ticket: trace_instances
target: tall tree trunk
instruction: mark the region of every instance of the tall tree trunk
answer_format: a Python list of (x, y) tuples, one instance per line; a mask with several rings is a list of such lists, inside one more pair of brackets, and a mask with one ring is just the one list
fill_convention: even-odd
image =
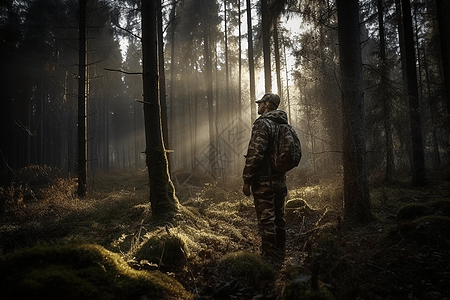
[(78, 196), (83, 198), (86, 194), (87, 168), (86, 151), (87, 153), (86, 145), (87, 147), (86, 136), (86, 97), (85, 93), (86, 75), (86, 6), (86, 0), (79, 0), (79, 71), (78, 94), (78, 166), (77, 170), (78, 178)]
[(284, 54), (285, 64), (286, 82), (286, 98), (288, 118), (288, 122), (291, 123), (292, 120), (291, 115), (290, 95), (289, 92), (289, 80), (288, 67), (287, 58), (286, 47), (284, 41), (284, 36), (283, 38), (283, 42)]
[(157, 55), (157, 39), (156, 16), (156, 10), (159, 9), (157, 0), (142, 0), (141, 4), (142, 8), (142, 48), (143, 80), (144, 115), (146, 146), (146, 161), (149, 175), (150, 199), (153, 217), (162, 217), (165, 215), (174, 213), (178, 210), (179, 202), (175, 194), (175, 190), (169, 174), (166, 153), (162, 138), (161, 119), (160, 104), (158, 100), (158, 78)]
[(247, 0), (247, 17), (248, 39), (248, 54), (249, 66), (250, 96), (251, 118), (251, 125), (256, 118), (256, 108), (254, 102), (256, 98), (255, 89), (255, 73), (254, 69), (253, 46), (253, 38), (251, 9), (251, 5), (250, 0)]
[(412, 161), (411, 163), (413, 183), (414, 186), (424, 186), (427, 182), (424, 158), (424, 153), (421, 129), (420, 101), (419, 99), (416, 66), (415, 49), (410, 4), (409, 0), (402, 0), (403, 24), (404, 29), (405, 45), (406, 73), (408, 95), (409, 97), (410, 120), (412, 149)]
[[(214, 119), (213, 100), (213, 83), (211, 54), (210, 43), (210, 37), (211, 37), (206, 7), (204, 7), (203, 25), (204, 35), (204, 47), (205, 69), (205, 77), (207, 93), (208, 114), (209, 124), (209, 141), (211, 146), (215, 146), (215, 136), (214, 132), (215, 124)], [(210, 154), (209, 159), (209, 168), (210, 174), (214, 177), (213, 167), (216, 160), (216, 157)]]
[(425, 74), (425, 80), (427, 88), (427, 95), (428, 101), (426, 101), (430, 112), (431, 126), (431, 130), (432, 136), (431, 134), (432, 149), (433, 149), (432, 153), (433, 169), (438, 170), (441, 164), (440, 154), (439, 149), (438, 135), (437, 131), (439, 127), (439, 123), (437, 122), (436, 117), (440, 114), (436, 108), (436, 102), (435, 97), (433, 97), (430, 78), (429, 73), (428, 55), (426, 47), (424, 47), (424, 57), (423, 62)]
[(169, 149), (168, 127), (167, 110), (166, 88), (165, 83), (164, 45), (163, 34), (162, 6), (161, 1), (162, 0), (158, 0), (157, 18), (158, 28), (158, 57), (159, 61), (158, 65), (159, 71), (159, 95), (161, 106), (161, 116), (163, 136), (163, 140), (165, 149)]
[(239, 120), (241, 120), (242, 114), (242, 100), (241, 102), (242, 94), (242, 84), (241, 80), (242, 74), (242, 63), (241, 59), (242, 55), (241, 38), (241, 4), (240, 0), (238, 0), (238, 52), (238, 65), (239, 63), (238, 70), (238, 104), (237, 108)]
[(264, 64), (265, 86), (265, 93), (272, 92), (271, 66), (271, 62), (270, 55), (271, 57), (270, 48), (270, 27), (269, 12), (268, 7), (267, 0), (261, 0), (262, 22), (262, 27), (263, 49)]
[(359, 9), (358, 0), (337, 0), (338, 18), (339, 56), (341, 75), (341, 84), (343, 115), (343, 152), (344, 174), (344, 198), (345, 218), (361, 222), (370, 220), (372, 217), (370, 198), (367, 180), (366, 167), (365, 128), (364, 101), (364, 95), (361, 52), (360, 44)]
[(378, 18), (379, 24), (380, 46), (381, 73), (381, 90), (383, 94), (380, 97), (382, 102), (383, 108), (383, 117), (385, 137), (386, 164), (385, 177), (385, 181), (391, 181), (394, 170), (394, 159), (393, 146), (391, 124), (391, 108), (390, 97), (385, 93), (388, 88), (387, 82), (389, 77), (388, 65), (386, 59), (386, 52), (385, 33), (384, 28), (383, 5), (383, 0), (378, 0)]
[(224, 106), (226, 110), (226, 120), (228, 123), (231, 119), (231, 113), (233, 105), (229, 105), (231, 104), (229, 92), (230, 91), (229, 82), (229, 70), (228, 49), (228, 38), (227, 17), (227, 4), (226, 0), (224, 0), (224, 30), (225, 46), (224, 44), (225, 50), (225, 62), (226, 88), (225, 86), (226, 94), (226, 98), (224, 102), (230, 104), (225, 106)]
[[(173, 1), (170, 16), (170, 32), (171, 44), (170, 55), (171, 59), (170, 66), (170, 78), (169, 107), (170, 111), (169, 112), (169, 116), (168, 120), (173, 124), (175, 124), (174, 115), (174, 108), (175, 100), (174, 98), (175, 88), (175, 36), (176, 22), (175, 18), (176, 14), (176, 1)], [(167, 139), (167, 143), (173, 147), (174, 145), (170, 143), (175, 140), (170, 140), (168, 135)], [(171, 129), (172, 133), (174, 132), (173, 126)], [(169, 168), (170, 166), (170, 159), (169, 161)]]
[(404, 53), (406, 52), (405, 49), (405, 43), (404, 30), (402, 12), (401, 4), (400, 0), (395, 0), (396, 14), (398, 25), (399, 45), (401, 56), (402, 77), (404, 86), (405, 87), (407, 86), (406, 73), (406, 61)]
[[(280, 97), (283, 100), (283, 95), (281, 77), (281, 63), (279, 42), (278, 29), (278, 19), (274, 17), (273, 22), (273, 33), (274, 45), (275, 63), (276, 67), (277, 89), (277, 93)], [(281, 103), (281, 107), (284, 108), (286, 107), (286, 102), (282, 101)]]
[[(441, 51), (442, 67), (443, 71), (444, 83), (444, 101), (446, 101), (446, 106), (447, 110), (446, 121), (447, 132), (450, 132), (450, 1), (446, 0), (436, 0), (437, 18), (438, 18), (439, 32)], [(450, 156), (450, 147), (446, 147), (447, 149), (447, 156)], [(447, 137), (445, 143), (450, 144), (450, 137)]]
[(443, 69), (444, 76), (445, 94), (447, 105), (447, 115), (450, 116), (450, 1), (446, 0), (436, 0), (437, 15), (438, 19), (439, 27), (439, 32), (441, 48), (441, 52)]

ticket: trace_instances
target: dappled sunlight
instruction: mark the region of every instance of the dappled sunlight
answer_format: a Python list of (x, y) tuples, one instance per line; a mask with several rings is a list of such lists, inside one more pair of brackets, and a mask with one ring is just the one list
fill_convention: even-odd
[[(32, 206), (29, 197), (25, 202), (27, 210), (31, 206), (38, 212), (35, 216), (28, 214), (26, 224), (6, 224), (0, 228), (3, 252), (15, 252), (16, 248), (31, 247), (37, 244), (95, 243), (115, 253), (134, 269), (149, 272), (157, 270), (173, 274), (186, 290), (202, 296), (229, 283), (233, 276), (246, 276), (243, 268), (247, 260), (252, 262), (252, 274), (266, 263), (259, 254), (261, 241), (259, 236), (253, 197), (245, 197), (241, 192), (242, 180), (229, 178), (227, 186), (205, 180), (199, 175), (188, 180), (197, 187), (184, 196), (178, 212), (171, 220), (157, 220), (152, 218), (148, 196), (147, 175), (143, 173), (135, 174), (114, 173), (97, 176), (97, 190), (83, 200), (72, 196), (73, 183), (55, 179), (52, 184), (34, 193), (37, 197)], [(320, 258), (320, 278), (331, 284), (338, 282), (339, 292), (348, 287), (349, 283), (341, 280), (341, 271), (352, 277), (367, 273), (367, 266), (360, 263), (369, 260), (381, 263), (389, 258), (376, 256), (376, 250), (387, 251), (391, 256), (398, 257), (393, 245), (401, 241), (407, 251), (416, 251), (401, 236), (406, 234), (422, 243), (446, 244), (448, 217), (441, 214), (448, 212), (448, 183), (443, 182), (428, 188), (412, 189), (405, 185), (378, 187), (371, 191), (374, 208), (382, 222), (375, 221), (367, 225), (354, 228), (342, 226), (342, 182), (339, 176), (333, 179), (322, 179), (319, 185), (292, 184), (286, 203), (286, 222), (287, 236), (285, 257), (280, 270), (275, 269), (274, 278), (266, 288), (281, 295), (283, 287), (299, 274), (309, 274), (313, 268), (315, 259)], [(393, 221), (407, 222), (402, 227), (394, 226)], [(358, 264), (348, 264), (347, 258), (354, 260)], [(253, 274), (246, 279), (259, 281)], [(185, 193), (188, 189), (179, 189), (176, 193)], [(227, 266), (229, 272), (223, 271), (222, 266)], [(241, 287), (251, 294), (249, 287)], [(333, 269), (339, 263), (342, 269)], [(224, 262), (232, 260), (232, 266)], [(425, 215), (432, 212), (437, 215)]]
[(317, 209), (331, 208), (341, 210), (343, 202), (342, 195), (342, 183), (332, 181), (331, 182), (327, 182), (310, 186), (301, 187), (290, 190), (288, 195), (288, 199), (295, 199), (299, 198), (307, 202), (312, 208)]

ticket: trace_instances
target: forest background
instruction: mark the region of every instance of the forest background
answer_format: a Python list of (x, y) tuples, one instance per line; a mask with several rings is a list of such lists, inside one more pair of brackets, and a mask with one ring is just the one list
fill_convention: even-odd
[[(256, 118), (254, 99), (270, 89), (279, 93), (282, 99), (281, 109), (287, 110), (292, 125), (300, 132), (304, 154), (299, 170), (337, 172), (342, 171), (342, 117), (336, 7), (332, 2), (288, 2), (270, 6), (271, 60), (268, 85), (264, 85), (263, 49), (259, 3), (250, 2), (252, 21), (249, 35), (246, 3), (229, 1), (205, 4), (200, 1), (183, 1), (174, 3), (162, 3), (165, 85), (162, 114), (166, 148), (174, 151), (169, 155), (171, 171), (198, 171), (207, 173), (215, 179), (240, 175), (252, 121)], [(11, 172), (31, 164), (50, 165), (76, 173), (78, 158), (77, 148), (78, 65), (78, 3), (71, 1), (7, 1), (2, 4), (2, 131), (2, 179), (11, 179)], [(145, 168), (145, 142), (142, 98), (141, 35), (139, 3), (89, 1), (86, 12), (86, 116), (87, 162), (90, 174), (112, 170), (141, 170)], [(363, 61), (368, 174), (383, 174), (388, 179), (398, 171), (409, 171), (413, 159), (410, 119), (413, 108), (409, 106), (406, 79), (406, 49), (402, 50), (403, 28), (399, 1), (362, 1), (360, 5), (361, 25), (361, 46)], [(429, 170), (438, 170), (448, 163), (447, 101), (444, 77), (446, 55), (441, 55), (441, 40), (449, 40), (440, 35), (438, 17), (435, 1), (414, 1), (411, 7), (414, 42), (413, 48), (416, 65), (421, 127), (425, 164)], [(249, 61), (248, 36), (252, 37), (254, 64)], [(210, 58), (211, 69), (206, 71), (205, 50)], [(210, 47), (203, 47), (206, 36)]]

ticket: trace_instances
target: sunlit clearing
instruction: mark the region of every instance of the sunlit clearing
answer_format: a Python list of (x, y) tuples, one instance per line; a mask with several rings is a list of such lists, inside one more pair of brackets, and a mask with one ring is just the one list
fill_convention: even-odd
[(332, 208), (336, 209), (340, 209), (342, 206), (342, 183), (335, 181), (326, 182), (320, 184), (297, 188), (289, 191), (288, 199), (301, 199), (305, 201), (314, 209)]

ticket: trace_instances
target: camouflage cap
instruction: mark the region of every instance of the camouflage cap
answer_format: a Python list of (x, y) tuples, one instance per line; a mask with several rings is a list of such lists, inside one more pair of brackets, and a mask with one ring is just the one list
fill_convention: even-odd
[(267, 93), (259, 100), (254, 101), (257, 103), (266, 102), (270, 102), (274, 104), (277, 109), (280, 103), (280, 98), (277, 94), (271, 93)]

